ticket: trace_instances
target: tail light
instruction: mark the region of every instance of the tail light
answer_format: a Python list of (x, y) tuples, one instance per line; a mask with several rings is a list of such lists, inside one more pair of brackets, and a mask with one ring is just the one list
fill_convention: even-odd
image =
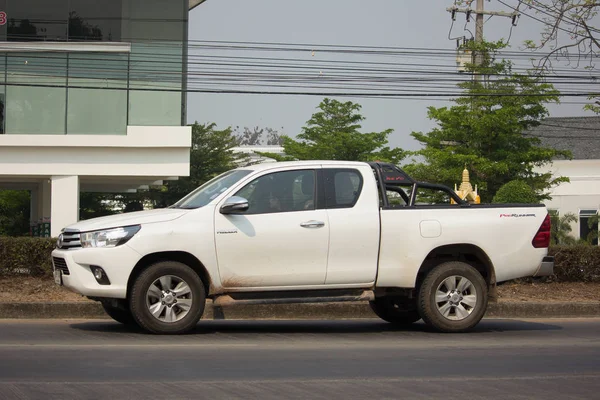
[(535, 236), (532, 241), (533, 247), (538, 248), (545, 248), (549, 247), (551, 235), (551, 221), (550, 216), (548, 213)]

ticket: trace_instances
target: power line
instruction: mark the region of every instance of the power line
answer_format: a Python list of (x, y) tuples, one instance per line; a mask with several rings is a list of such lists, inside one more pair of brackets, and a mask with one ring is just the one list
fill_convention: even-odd
[[(545, 123), (541, 123), (540, 125), (550, 127), (556, 127), (566, 129), (571, 129), (583, 131), (592, 131), (600, 134), (600, 129), (582, 127), (574, 126), (566, 126), (562, 125)], [(595, 138), (600, 138), (600, 136), (595, 136)]]

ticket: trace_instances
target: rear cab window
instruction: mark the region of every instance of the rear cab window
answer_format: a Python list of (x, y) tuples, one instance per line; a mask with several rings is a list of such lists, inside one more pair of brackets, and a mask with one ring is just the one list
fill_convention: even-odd
[(325, 199), (325, 206), (330, 209), (341, 208), (350, 208), (354, 207), (360, 196), (363, 186), (363, 178), (361, 174), (357, 169), (347, 168), (325, 168), (323, 171)]

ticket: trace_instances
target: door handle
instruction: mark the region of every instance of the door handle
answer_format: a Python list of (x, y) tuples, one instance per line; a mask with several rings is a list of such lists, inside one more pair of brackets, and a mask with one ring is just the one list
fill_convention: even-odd
[(301, 227), (308, 228), (319, 228), (325, 226), (325, 223), (321, 221), (311, 220), (309, 221), (307, 221), (300, 224)]

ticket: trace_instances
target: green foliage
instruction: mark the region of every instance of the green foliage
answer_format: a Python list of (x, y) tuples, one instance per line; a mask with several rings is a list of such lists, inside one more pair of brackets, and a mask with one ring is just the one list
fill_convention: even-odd
[(232, 133), (236, 138), (239, 146), (279, 145), (279, 146), (283, 144), (283, 140), (279, 131), (269, 127), (261, 128), (257, 126), (251, 129), (248, 127), (243, 128), (241, 133), (238, 126)]
[(566, 213), (561, 216), (555, 211), (550, 211), (551, 223), (551, 243), (554, 245), (573, 245), (577, 243), (577, 239), (571, 235), (572, 229), (572, 223), (577, 222), (578, 218), (574, 213)]
[(429, 107), (428, 117), (437, 122), (437, 127), (427, 133), (413, 132), (412, 136), (424, 146), (422, 150), (412, 153), (424, 158), (425, 162), (405, 166), (406, 171), (417, 179), (442, 183), (451, 186), (460, 181), (462, 171), (466, 166), (469, 170), (472, 183), (478, 185), (482, 202), (490, 202), (500, 187), (511, 180), (522, 180), (535, 190), (538, 200), (547, 199), (547, 189), (568, 179), (563, 177), (553, 178), (551, 174), (537, 172), (535, 167), (542, 167), (558, 157), (570, 158), (570, 152), (543, 147), (539, 139), (527, 134), (528, 130), (539, 125), (541, 120), (549, 114), (544, 103), (558, 102), (558, 93), (552, 85), (533, 75), (516, 74), (512, 72), (512, 64), (508, 61), (495, 59), (496, 51), (506, 46), (503, 42), (491, 43), (484, 42), (480, 44), (471, 44), (471, 49), (481, 55), (482, 63), (477, 66), (468, 64), (468, 70), (480, 78), (458, 84), (463, 93), (451, 107)]
[(536, 204), (540, 202), (534, 190), (522, 180), (513, 180), (500, 187), (493, 199), (493, 203), (505, 203)]
[(112, 206), (114, 205), (114, 195), (101, 193), (82, 192), (80, 195), (80, 219), (83, 220), (115, 214), (116, 212)]
[(29, 234), (30, 206), (30, 192), (22, 190), (0, 190), (0, 236), (4, 235), (11, 236), (20, 236)]
[(55, 249), (56, 239), (48, 238), (14, 237), (0, 237), (0, 276), (12, 276), (20, 274), (26, 274), (32, 276), (52, 276), (51, 252)]
[(586, 242), (590, 244), (596, 243), (597, 244), (598, 243), (599, 231), (598, 232), (599, 224), (599, 217), (600, 216), (596, 215), (595, 216), (589, 217), (587, 223), (590, 230), (590, 231), (586, 239)]
[(388, 137), (392, 132), (391, 128), (381, 132), (363, 133), (359, 132), (364, 117), (359, 113), (361, 108), (359, 104), (351, 102), (342, 102), (326, 98), (318, 106), (319, 111), (313, 114), (302, 131), (297, 137), (299, 141), (283, 135), (283, 146), (287, 159), (308, 160), (336, 160), (359, 161), (371, 161), (378, 160), (399, 163), (404, 157), (404, 152), (398, 148), (391, 149), (388, 145)]

